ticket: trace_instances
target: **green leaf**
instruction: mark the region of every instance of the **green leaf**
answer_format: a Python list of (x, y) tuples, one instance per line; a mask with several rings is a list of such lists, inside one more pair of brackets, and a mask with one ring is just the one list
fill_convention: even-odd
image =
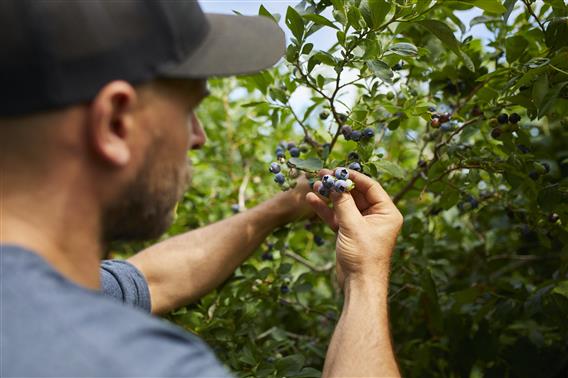
[(267, 17), (271, 19), (275, 22), (277, 22), (276, 18), (261, 4), (259, 8), (258, 14), (262, 16), (263, 16)]
[(528, 46), (528, 42), (523, 36), (516, 35), (509, 38), (507, 38), (505, 42), (507, 62), (511, 63), (517, 60), (522, 57), (523, 53)]
[(391, 161), (387, 160), (380, 160), (375, 163), (375, 164), (378, 169), (383, 171), (386, 172), (392, 176), (396, 178), (401, 179), (405, 178), (407, 176), (405, 171), (397, 164)]
[(460, 44), (455, 37), (451, 29), (444, 23), (440, 21), (432, 20), (423, 20), (416, 22), (428, 30), (444, 43), (447, 47), (459, 57), (460, 57), (468, 69), (473, 72), (475, 69), (473, 63), (467, 54), (461, 51)]
[(312, 172), (316, 172), (323, 168), (323, 163), (320, 159), (314, 158), (309, 158), (305, 160), (298, 158), (290, 158), (287, 163), (292, 166), (301, 170)]
[(396, 43), (390, 46), (388, 50), (402, 56), (415, 56), (418, 54), (418, 50), (416, 46), (410, 43), (402, 42), (398, 43)]
[(286, 24), (298, 41), (301, 42), (303, 37), (304, 31), (304, 23), (303, 19), (294, 8), (290, 7), (287, 8), (286, 19)]
[(369, 68), (373, 73), (376, 76), (388, 84), (392, 84), (392, 79), (394, 74), (389, 65), (384, 62), (379, 60), (373, 61), (367, 61), (366, 63)]
[(501, 3), (500, 1), (494, 0), (474, 0), (473, 5), (487, 12), (501, 14), (506, 12), (507, 10)]
[(303, 366), (306, 358), (299, 354), (295, 354), (297, 355), (292, 355), (285, 357), (281, 359), (276, 362), (276, 367), (278, 371), (278, 376), (290, 376), (296, 373), (298, 373)]
[(304, 367), (300, 372), (296, 374), (290, 375), (290, 377), (299, 378), (320, 378), (322, 374), (322, 372), (318, 370), (311, 367)]
[(555, 293), (563, 296), (567, 298), (568, 298), (568, 281), (561, 281), (552, 291), (552, 293)]
[(351, 7), (348, 12), (347, 16), (349, 23), (353, 28), (357, 30), (361, 30), (363, 26), (361, 20), (362, 22), (362, 15), (358, 8), (356, 7)]
[(318, 25), (331, 27), (332, 28), (339, 30), (339, 28), (331, 21), (320, 15), (316, 14), (306, 14), (302, 16), (304, 17), (303, 18), (309, 21), (311, 21)]
[(367, 25), (371, 27), (376, 28), (380, 27), (391, 8), (391, 3), (387, 1), (383, 0), (363, 0), (360, 5), (361, 11), (363, 14), (367, 9), (370, 14), (370, 19), (371, 23)]

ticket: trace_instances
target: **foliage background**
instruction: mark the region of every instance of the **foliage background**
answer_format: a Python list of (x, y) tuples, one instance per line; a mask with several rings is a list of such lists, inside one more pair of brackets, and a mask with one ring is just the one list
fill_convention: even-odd
[[(445, 1), (326, 0), (304, 1), (281, 16), (293, 36), (284, 61), (277, 68), (254, 76), (210, 81), (211, 94), (199, 113), (209, 138), (204, 150), (191, 153), (195, 167), (194, 183), (178, 207), (176, 221), (164, 238), (231, 216), (232, 205), (239, 204), (242, 212), (279, 191), (267, 169), (279, 141), (293, 141), (306, 147), (302, 157), (318, 157), (329, 167), (343, 165), (350, 150), (360, 153), (365, 172), (379, 181), (392, 194), (406, 220), (394, 255), (390, 297), (391, 329), (403, 376), (567, 377), (568, 373), (568, 45), (567, 3), (559, 0), (540, 2), (505, 0)], [(334, 278), (334, 234), (319, 223), (300, 222), (274, 232), (261, 247), (223, 286), (198, 302), (170, 314), (168, 318), (204, 338), (238, 376), (319, 377), (327, 346), (341, 309), (341, 296)], [(373, 141), (359, 144), (339, 136), (339, 127), (344, 123), (356, 129), (371, 127), (377, 132)], [(320, 28), (335, 35), (337, 44), (321, 52), (306, 40)], [(475, 38), (455, 39), (477, 23), (484, 23), (493, 36), (488, 42)], [(290, 94), (307, 87), (312, 96), (300, 110), (289, 105)], [(430, 126), (432, 110), (452, 113), (452, 121), (439, 130)], [(495, 119), (501, 112), (521, 114), (519, 125), (498, 125)], [(456, 12), (476, 7), (484, 12), (464, 26)], [(140, 244), (116, 245), (117, 252), (125, 256), (141, 248)], [(496, 125), (503, 131), (498, 139), (490, 135)], [(313, 237), (322, 236), (326, 242), (319, 247)], [(261, 6), (260, 14), (278, 18)], [(325, 121), (318, 116), (323, 110), (331, 114)]]

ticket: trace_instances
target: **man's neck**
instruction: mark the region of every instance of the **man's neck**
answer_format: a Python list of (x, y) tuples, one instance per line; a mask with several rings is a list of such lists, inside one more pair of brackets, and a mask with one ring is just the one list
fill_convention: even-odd
[(101, 241), (97, 239), (100, 234), (100, 215), (93, 201), (81, 201), (73, 197), (70, 190), (66, 192), (64, 187), (50, 186), (56, 188), (56, 192), (50, 192), (46, 190), (39, 190), (33, 193), (28, 190), (6, 192), (3, 187), (0, 200), (1, 219), (0, 226), (0, 244), (15, 244), (31, 250), (45, 259), (56, 270), (69, 280), (83, 287), (96, 290), (100, 288), (100, 275), (99, 268), (102, 251)]

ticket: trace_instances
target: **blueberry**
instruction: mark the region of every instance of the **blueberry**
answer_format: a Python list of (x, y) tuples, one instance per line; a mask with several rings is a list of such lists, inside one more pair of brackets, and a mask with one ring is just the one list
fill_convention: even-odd
[(269, 172), (276, 174), (280, 172), (281, 171), (281, 167), (280, 166), (277, 162), (274, 162), (270, 164)]
[(436, 107), (432, 106), (430, 106), (429, 108), (428, 106), (428, 111), (430, 112), (434, 112), (436, 111)]
[(533, 170), (534, 171), (530, 171), (529, 174), (528, 174), (531, 179), (535, 181), (538, 180), (538, 179), (540, 175), (539, 173)]
[(338, 119), (341, 124), (342, 122), (342, 124), (346, 122), (348, 117), (347, 116), (346, 114), (340, 113), (338, 115)]
[(501, 124), (505, 124), (508, 123), (509, 119), (509, 117), (506, 113), (502, 113), (497, 117), (497, 121)]
[(522, 144), (518, 144), (517, 147), (521, 153), (525, 154), (530, 152), (530, 149), (529, 148)]
[(359, 141), (360, 140), (362, 135), (360, 131), (356, 130), (352, 131), (352, 132), (350, 136), (351, 140), (355, 141)]
[(281, 185), (286, 181), (285, 176), (281, 173), (277, 173), (274, 177), (274, 181), (277, 183)]
[(347, 184), (347, 191), (351, 191), (355, 186), (354, 182), (352, 180), (348, 179), (345, 180)]
[(517, 113), (512, 113), (509, 117), (509, 121), (511, 124), (515, 124), (517, 123), (521, 120), (521, 116)]
[(319, 114), (319, 118), (322, 120), (324, 120), (328, 118), (330, 114), (328, 111), (323, 111)]
[(336, 180), (335, 177), (334, 177), (330, 175), (324, 175), (322, 178), (322, 187), (327, 187), (325, 188), (329, 189), (333, 188)]
[(291, 156), (296, 158), (300, 156), (300, 150), (296, 147), (292, 147), (289, 151)]
[(342, 126), (341, 128), (341, 132), (344, 136), (345, 137), (349, 136), (352, 132), (353, 131), (351, 127), (347, 126)]
[(361, 167), (360, 163), (356, 162), (352, 162), (348, 167), (350, 169), (355, 171), (360, 172), (362, 171), (362, 167)]
[(344, 192), (348, 191), (348, 184), (345, 180), (341, 180), (341, 179), (336, 181), (334, 186), (336, 191), (339, 192)]
[(375, 133), (373, 129), (371, 128), (365, 128), (362, 133), (362, 137), (365, 139), (369, 139), (373, 137), (374, 137)]
[(447, 112), (446, 112), (442, 114), (441, 114), (439, 118), (441, 124), (442, 124), (449, 121), (451, 118), (451, 114)]
[(282, 284), (280, 288), (280, 292), (283, 294), (285, 294), (289, 293), (290, 289), (289, 288), (286, 284)]
[(358, 153), (354, 151), (353, 151), (348, 154), (348, 158), (346, 158), (350, 161), (359, 161), (360, 159), (360, 157)]
[(264, 261), (271, 261), (273, 260), (273, 256), (272, 253), (268, 252), (266, 252), (261, 255), (261, 259)]
[(315, 236), (314, 237), (314, 241), (317, 246), (322, 246), (325, 242), (325, 241), (321, 236), (317, 235)]
[(440, 130), (444, 132), (448, 132), (453, 130), (453, 125), (451, 123), (447, 122), (440, 126)]
[(440, 126), (440, 119), (438, 118), (433, 118), (430, 123), (431, 127), (435, 128), (439, 128)]
[(289, 151), (297, 146), (296, 145), (296, 144), (292, 142), (291, 142), (287, 144), (287, 150), (289, 150)]
[(424, 160), (420, 159), (422, 160), (419, 160), (418, 165), (420, 168), (424, 168), (426, 167), (428, 163)]
[(349, 178), (349, 173), (347, 169), (343, 167), (338, 167), (335, 171), (335, 177), (341, 180), (345, 180)]
[(231, 207), (232, 212), (235, 214), (240, 212), (240, 206), (237, 204), (233, 204)]
[(477, 208), (479, 204), (477, 200), (472, 196), (468, 196), (467, 199), (467, 200), (471, 206), (472, 210), (473, 209)]
[(502, 134), (502, 129), (498, 127), (497, 127), (493, 129), (492, 129), (491, 133), (491, 137), (495, 139), (499, 139)]
[(318, 193), (323, 196), (326, 197), (328, 197), (330, 193), (330, 188), (328, 188), (323, 185), (318, 189)]

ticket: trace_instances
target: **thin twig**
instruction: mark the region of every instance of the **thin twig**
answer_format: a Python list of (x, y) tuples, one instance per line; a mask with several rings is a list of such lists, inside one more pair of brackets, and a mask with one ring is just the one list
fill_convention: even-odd
[(305, 135), (304, 140), (313, 147), (317, 148), (321, 145), (310, 136), (309, 131), (306, 125), (302, 122), (294, 111), (290, 103), (288, 103), (288, 107), (294, 117), (303, 130), (304, 134)]
[(533, 11), (531, 6), (530, 5), (527, 0), (523, 0), (523, 2), (527, 9), (530, 15), (535, 19), (543, 33), (546, 33), (544, 26), (536, 15)]
[(315, 265), (308, 260), (297, 254), (291, 251), (286, 251), (285, 250), (284, 255), (293, 259), (312, 270), (316, 272), (325, 272), (330, 270), (334, 267), (334, 263), (329, 263), (323, 266), (324, 267), (319, 267)]

